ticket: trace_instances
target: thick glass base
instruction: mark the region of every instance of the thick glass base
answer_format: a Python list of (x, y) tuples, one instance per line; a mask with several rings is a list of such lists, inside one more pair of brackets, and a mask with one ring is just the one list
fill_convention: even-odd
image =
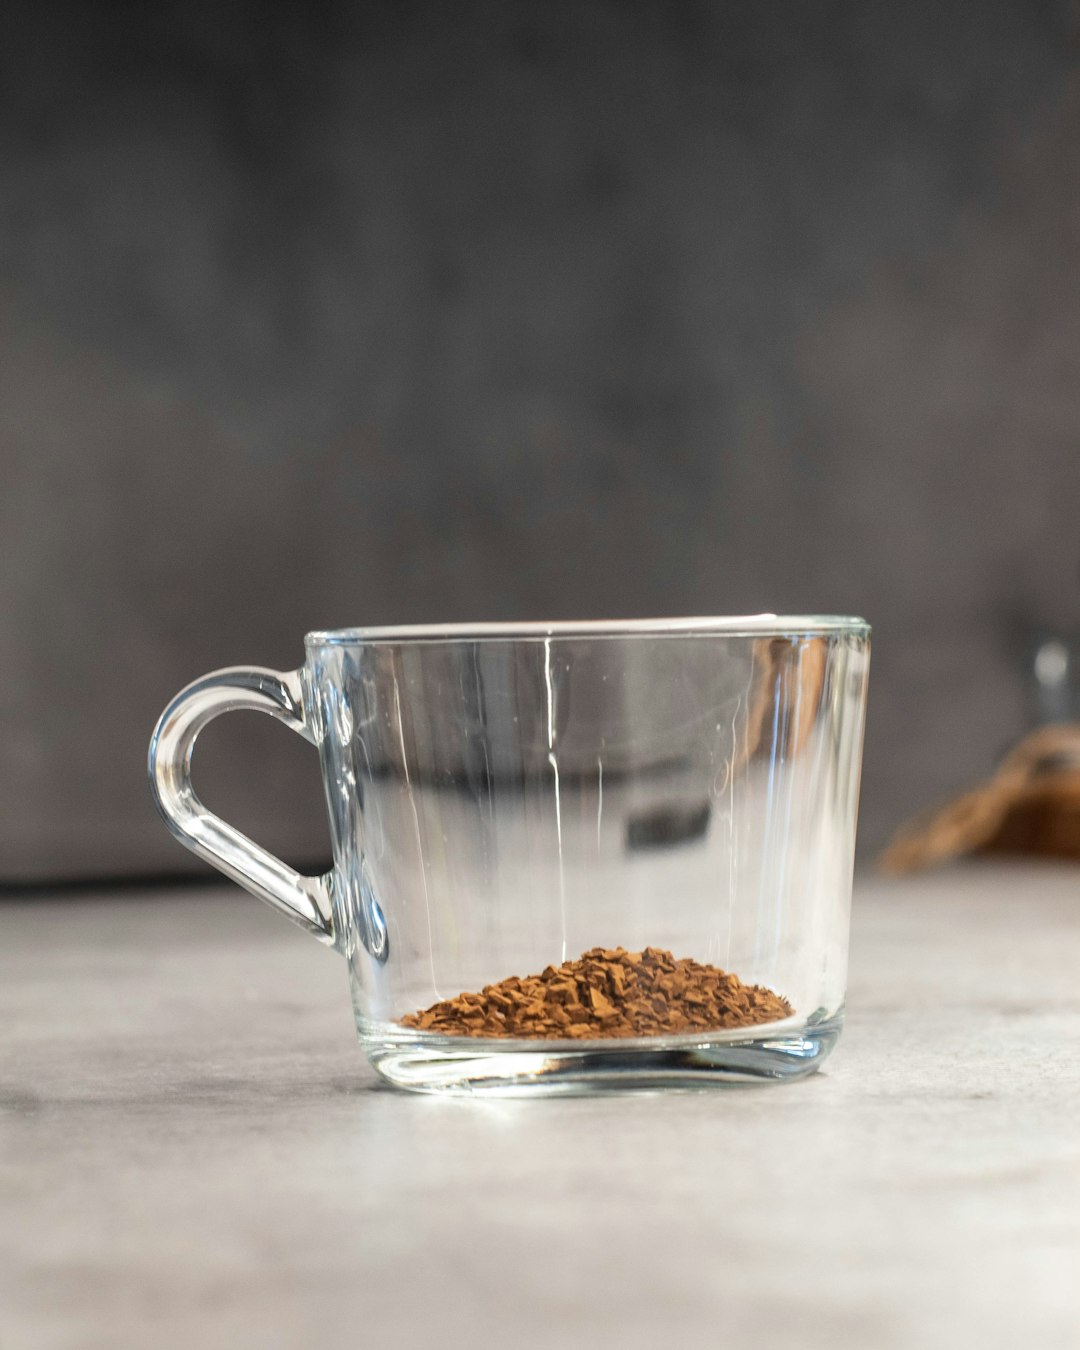
[(380, 1077), (398, 1087), (420, 1092), (512, 1096), (543, 1094), (585, 1094), (616, 1090), (699, 1089), (753, 1083), (790, 1081), (815, 1072), (836, 1046), (843, 1024), (843, 1009), (836, 1012), (733, 1031), (627, 1040), (547, 1041), (447, 1037), (415, 1032), (394, 1024), (357, 1022), (361, 1042)]

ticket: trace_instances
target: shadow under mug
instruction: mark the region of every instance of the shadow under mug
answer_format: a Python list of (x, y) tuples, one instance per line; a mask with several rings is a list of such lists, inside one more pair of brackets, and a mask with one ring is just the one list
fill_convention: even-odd
[[(346, 957), (359, 1039), (378, 1073), (399, 1086), (423, 1090), (517, 1092), (724, 1084), (751, 1079), (789, 1080), (815, 1070), (836, 1043), (843, 1023), (852, 870), (869, 652), (869, 627), (859, 618), (761, 617), (358, 629), (310, 633), (303, 667), (287, 674), (248, 666), (218, 671), (184, 688), (163, 712), (150, 745), (149, 774), (158, 809), (179, 841)], [(545, 1040), (443, 1035), (403, 1025), (404, 1016), (465, 991), (535, 972), (595, 947), (668, 948), (777, 991), (792, 1005), (792, 1017), (759, 1026), (617, 1040)], [(194, 739), (211, 718), (238, 708), (268, 712), (313, 742), (319, 751), (334, 851), (333, 869), (324, 876), (300, 875), (206, 809), (193, 792), (189, 770)]]

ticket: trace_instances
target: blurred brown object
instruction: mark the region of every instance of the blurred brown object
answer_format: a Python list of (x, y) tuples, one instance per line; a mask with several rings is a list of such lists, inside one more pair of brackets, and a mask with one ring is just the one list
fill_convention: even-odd
[(748, 715), (746, 738), (742, 754), (736, 762), (736, 767), (748, 760), (764, 745), (767, 754), (772, 748), (771, 740), (767, 740), (766, 729), (771, 722), (778, 686), (785, 686), (784, 705), (792, 710), (793, 716), (777, 728), (780, 747), (793, 758), (803, 750), (816, 723), (823, 696), (829, 645), (824, 638), (793, 638), (783, 637), (758, 640), (754, 645), (755, 691)]
[(1045, 726), (1026, 737), (1004, 760), (991, 781), (912, 821), (898, 832), (879, 860), (882, 870), (893, 874), (908, 872), (971, 853), (1011, 853), (1080, 859), (1080, 723)]

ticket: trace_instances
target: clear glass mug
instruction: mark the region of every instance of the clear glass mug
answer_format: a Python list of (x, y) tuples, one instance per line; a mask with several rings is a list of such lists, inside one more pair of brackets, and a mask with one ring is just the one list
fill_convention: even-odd
[[(614, 1086), (685, 1086), (800, 1077), (818, 1068), (839, 1038), (844, 1012), (851, 883), (869, 652), (869, 627), (859, 618), (765, 617), (359, 629), (308, 634), (305, 665), (289, 674), (242, 666), (213, 673), (185, 688), (163, 713), (150, 744), (149, 771), (157, 806), (177, 839), (346, 957), (359, 1039), (378, 1073), (396, 1085), (420, 1090), (572, 1091)], [(404, 1017), (442, 1000), (559, 964), (592, 948), (660, 948), (716, 966), (783, 995), (793, 1015), (759, 1026), (613, 1039), (539, 1039), (443, 1034), (403, 1025)], [(335, 860), (324, 877), (298, 874), (206, 809), (192, 790), (190, 767), (193, 742), (208, 720), (234, 709), (257, 709), (279, 718), (319, 747)]]

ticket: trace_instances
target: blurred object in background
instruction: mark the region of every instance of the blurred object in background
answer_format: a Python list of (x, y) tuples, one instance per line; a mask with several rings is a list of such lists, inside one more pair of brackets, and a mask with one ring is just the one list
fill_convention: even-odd
[(1080, 720), (1080, 636), (1047, 635), (1040, 639), (1035, 648), (1032, 664), (1036, 717), (1039, 724), (1053, 724)]
[(973, 853), (1001, 853), (1050, 856), (1080, 860), (1080, 637), (1074, 632), (1053, 634), (1042, 632), (1029, 645), (1032, 719), (1036, 728), (1011, 750), (989, 782), (915, 818), (899, 831), (880, 858), (885, 872), (904, 873)]
[(902, 828), (880, 858), (883, 870), (897, 875), (974, 853), (997, 853), (1046, 856), (1080, 860), (1080, 725), (1063, 723), (1042, 728), (1028, 736), (1005, 759), (992, 780)]
[[(0, 883), (205, 870), (159, 828), (142, 767), (153, 719), (183, 682), (237, 661), (295, 667), (304, 629), (397, 622), (826, 611), (866, 615), (876, 631), (860, 840), (875, 851), (906, 815), (981, 778), (1026, 729), (1028, 684), (1003, 631), (1004, 596), (1032, 628), (1064, 633), (1080, 488), (1080, 91), (1074, 9), (1058, 0), (989, 0), (967, 6), (858, 0), (801, 6), (579, 0), (574, 4), (340, 0), (317, 6), (7, 0), (0, 20)], [(200, 742), (195, 781), (208, 804), (297, 865), (324, 867), (329, 838), (314, 751), (254, 714), (211, 727)]]

